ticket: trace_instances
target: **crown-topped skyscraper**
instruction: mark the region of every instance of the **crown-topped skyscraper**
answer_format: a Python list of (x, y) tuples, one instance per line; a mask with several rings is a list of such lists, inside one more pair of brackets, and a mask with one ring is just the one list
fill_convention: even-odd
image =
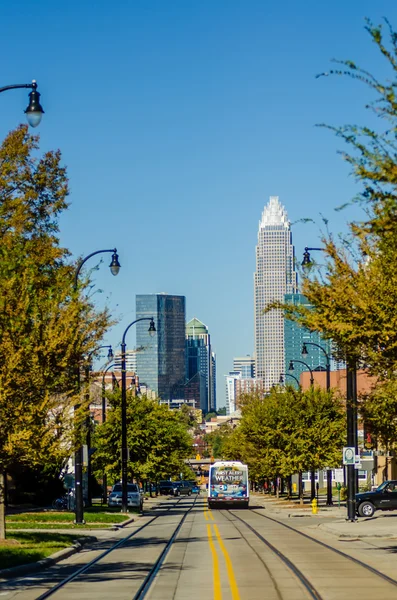
[(277, 196), (271, 196), (269, 202), (265, 207), (259, 224), (258, 239), (256, 250), (256, 271), (254, 275), (255, 349), (256, 377), (264, 380), (264, 389), (269, 390), (273, 384), (278, 384), (280, 375), (284, 370), (284, 317), (281, 310), (273, 310), (268, 313), (263, 313), (265, 306), (274, 301), (284, 302), (284, 295), (297, 292), (297, 274), (294, 269), (294, 248), (292, 244), (292, 235), (286, 210)]

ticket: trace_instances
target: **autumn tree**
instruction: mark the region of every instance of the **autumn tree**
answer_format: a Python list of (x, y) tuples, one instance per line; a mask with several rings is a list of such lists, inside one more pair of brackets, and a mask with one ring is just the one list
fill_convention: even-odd
[[(156, 401), (143, 396), (135, 396), (130, 392), (127, 396), (127, 442), (129, 450), (128, 475), (130, 479), (157, 481), (172, 476), (178, 476), (181, 472), (186, 475), (192, 474), (184, 462), (192, 453), (192, 438), (189, 432), (190, 425), (186, 420), (186, 416), (183, 412), (171, 410), (165, 405), (161, 405)], [(105, 422), (97, 427), (94, 434), (94, 443), (96, 450), (93, 456), (93, 468), (98, 477), (105, 471), (109, 480), (114, 482), (120, 479), (121, 471), (121, 396), (118, 389), (108, 395), (110, 408)]]
[[(309, 273), (304, 274), (301, 290), (312, 307), (273, 304), (268, 310), (282, 307), (289, 318), (335, 342), (336, 355), (353, 363), (358, 361), (372, 373), (384, 379), (389, 378), (397, 369), (397, 246), (397, 162), (396, 158), (397, 108), (397, 35), (387, 20), (383, 26), (375, 26), (368, 20), (366, 29), (389, 68), (389, 78), (382, 81), (352, 61), (342, 61), (337, 69), (331, 71), (326, 75), (340, 75), (349, 77), (366, 86), (375, 99), (366, 106), (378, 119), (378, 127), (350, 125), (329, 128), (350, 147), (350, 151), (342, 153), (362, 189), (355, 200), (363, 208), (362, 220), (350, 223), (348, 236), (336, 237), (326, 231), (323, 238), (323, 268), (314, 266)], [(385, 39), (385, 25), (388, 39)]]
[(61, 164), (61, 152), (48, 152), (40, 157), (38, 151), (38, 137), (29, 135), (27, 127), (22, 126), (9, 134), (0, 148), (0, 440), (0, 537), (4, 537), (4, 473), (12, 464), (37, 465), (59, 461), (70, 451), (71, 407), (75, 402), (76, 384), (76, 366), (83, 355), (97, 345), (109, 323), (108, 312), (97, 312), (89, 300), (73, 288), (73, 277), (76, 266), (70, 259), (69, 252), (58, 244), (58, 218), (67, 207), (68, 183), (66, 171)]

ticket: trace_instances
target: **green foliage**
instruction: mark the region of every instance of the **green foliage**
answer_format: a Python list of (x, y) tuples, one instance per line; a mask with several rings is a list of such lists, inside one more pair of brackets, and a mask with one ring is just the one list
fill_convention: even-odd
[[(185, 464), (184, 459), (192, 455), (192, 438), (188, 431), (190, 427), (183, 412), (171, 410), (166, 406), (144, 396), (135, 396), (127, 393), (127, 441), (130, 452), (130, 459), (128, 463), (128, 474), (130, 479), (147, 480), (155, 481), (173, 476), (178, 476), (182, 472), (184, 477), (191, 476), (191, 472)], [(97, 427), (94, 436), (94, 445), (97, 449), (93, 457), (93, 469), (99, 478), (104, 470), (108, 476), (108, 480), (114, 482), (120, 479), (121, 471), (121, 393), (117, 390), (108, 397), (112, 408), (109, 410), (106, 422)]]
[(333, 70), (330, 74), (347, 76), (366, 85), (375, 99), (366, 107), (379, 118), (377, 128), (353, 125), (330, 129), (349, 146), (350, 151), (343, 154), (357, 181), (363, 186), (355, 201), (360, 203), (363, 209), (363, 219), (349, 224), (349, 235), (336, 241), (328, 231), (323, 238), (325, 269), (315, 267), (303, 275), (302, 292), (314, 309), (274, 304), (267, 309), (283, 307), (287, 316), (313, 331), (319, 331), (326, 337), (333, 340), (338, 348), (338, 357), (354, 361), (361, 360), (371, 372), (387, 379), (397, 370), (397, 263), (397, 172), (396, 149), (397, 114), (396, 82), (397, 68), (397, 35), (386, 20), (389, 40), (385, 39), (383, 26), (374, 26), (368, 21), (366, 29), (380, 52), (386, 60), (390, 71), (389, 78), (382, 82), (352, 61), (343, 61), (341, 69)]
[(226, 416), (226, 407), (222, 407), (217, 410), (217, 414), (220, 416)]
[(233, 431), (225, 447), (227, 458), (241, 459), (248, 464), (252, 478), (259, 479), (263, 477), (288, 476), (299, 471), (304, 471), (339, 465), (341, 458), (341, 448), (344, 442), (345, 420), (343, 408), (339, 399), (331, 392), (326, 392), (318, 388), (306, 391), (296, 390), (290, 385), (283, 388), (273, 388), (268, 395), (251, 394), (245, 397), (242, 404), (242, 418), (240, 426)]
[[(74, 274), (76, 265), (71, 262), (68, 251), (58, 245), (58, 217), (67, 207), (68, 182), (59, 151), (38, 156), (38, 138), (29, 135), (27, 127), (22, 126), (10, 133), (0, 147), (0, 407), (0, 473), (16, 463), (27, 466), (57, 463), (70, 453), (71, 407), (75, 402), (77, 366), (83, 354), (97, 346), (109, 324), (108, 312), (97, 312), (90, 301), (81, 293), (87, 282), (74, 291)], [(0, 538), (3, 521), (0, 509)]]
[(379, 382), (371, 392), (362, 398), (360, 406), (360, 410), (364, 423), (368, 425), (371, 432), (377, 439), (379, 444), (388, 450), (396, 450), (397, 446), (397, 380), (394, 378), (383, 382)]
[(214, 411), (210, 412), (205, 415), (205, 421), (211, 421), (211, 419), (217, 417), (217, 413)]

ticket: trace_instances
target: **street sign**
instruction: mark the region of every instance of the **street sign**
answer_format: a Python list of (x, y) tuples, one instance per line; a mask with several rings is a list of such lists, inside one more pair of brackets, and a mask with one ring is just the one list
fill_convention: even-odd
[(343, 483), (344, 481), (344, 470), (343, 468), (341, 469), (336, 469), (334, 470), (335, 476), (334, 481), (337, 483)]
[(354, 465), (356, 456), (355, 453), (355, 448), (353, 447), (344, 447), (343, 450), (343, 464), (346, 465)]

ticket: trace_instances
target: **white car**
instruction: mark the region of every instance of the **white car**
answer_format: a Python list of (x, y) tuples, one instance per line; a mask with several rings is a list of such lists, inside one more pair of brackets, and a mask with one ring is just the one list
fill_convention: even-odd
[[(131, 483), (127, 483), (128, 507), (134, 507), (142, 510), (143, 502), (143, 498), (140, 492), (138, 485)], [(122, 484), (117, 482), (113, 487), (111, 492), (109, 496), (108, 505), (110, 507), (121, 507), (122, 503)]]

